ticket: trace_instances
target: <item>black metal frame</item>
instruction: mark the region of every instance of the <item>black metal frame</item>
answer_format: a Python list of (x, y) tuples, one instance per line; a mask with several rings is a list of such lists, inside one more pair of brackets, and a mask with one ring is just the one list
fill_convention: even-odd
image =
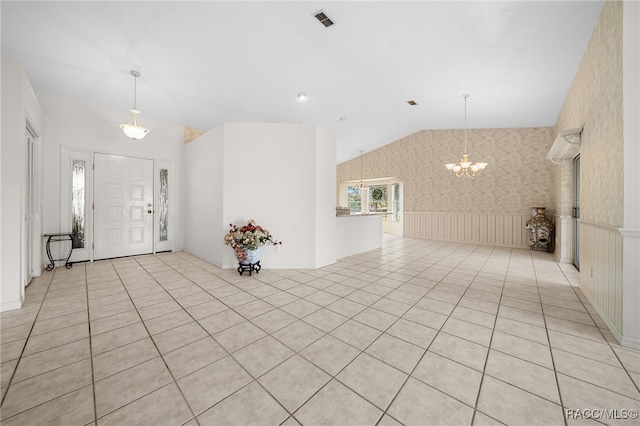
[(238, 268), (237, 269), (240, 275), (243, 275), (243, 272), (248, 271), (250, 277), (252, 274), (252, 270), (259, 274), (260, 268), (261, 270), (260, 261), (258, 261), (258, 262), (250, 264), (244, 264), (240, 263)]
[[(71, 256), (73, 248), (73, 233), (59, 233), (57, 234), (45, 234), (44, 237), (48, 237), (46, 244), (46, 252), (50, 262), (46, 267), (46, 271), (50, 271), (54, 269), (56, 261), (65, 261), (65, 267), (68, 269), (72, 267), (72, 263), (69, 260)], [(50, 242), (62, 242), (64, 241), (70, 241), (70, 247), (69, 252), (66, 258), (57, 259), (53, 259), (50, 248)]]

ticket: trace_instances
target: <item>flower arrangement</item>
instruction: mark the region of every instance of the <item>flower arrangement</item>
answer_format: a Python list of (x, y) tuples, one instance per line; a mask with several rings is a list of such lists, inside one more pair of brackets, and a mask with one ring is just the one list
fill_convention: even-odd
[(236, 253), (236, 256), (240, 262), (244, 261), (247, 256), (246, 250), (255, 250), (259, 247), (268, 243), (275, 245), (281, 245), (283, 242), (275, 240), (269, 231), (256, 224), (254, 219), (248, 220), (246, 225), (240, 228), (230, 223), (230, 231), (224, 236), (225, 244), (231, 246)]

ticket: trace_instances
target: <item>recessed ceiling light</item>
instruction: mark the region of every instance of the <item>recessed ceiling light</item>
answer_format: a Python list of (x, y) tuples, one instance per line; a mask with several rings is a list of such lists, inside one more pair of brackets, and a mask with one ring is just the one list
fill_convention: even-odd
[(346, 121), (347, 119), (348, 118), (343, 116), (339, 118), (339, 121)]
[(408, 103), (408, 104), (412, 106), (418, 105), (417, 104), (414, 100), (410, 100), (406, 102)]
[(307, 97), (306, 93), (300, 92), (297, 96), (298, 100), (306, 100), (307, 98)]

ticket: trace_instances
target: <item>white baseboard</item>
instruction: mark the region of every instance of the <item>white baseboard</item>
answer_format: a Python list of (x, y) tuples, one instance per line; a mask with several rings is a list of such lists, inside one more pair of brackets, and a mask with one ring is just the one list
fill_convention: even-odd
[(13, 310), (20, 309), (22, 308), (23, 302), (22, 300), (13, 300), (15, 301), (4, 302), (0, 304), (0, 312), (4, 312)]

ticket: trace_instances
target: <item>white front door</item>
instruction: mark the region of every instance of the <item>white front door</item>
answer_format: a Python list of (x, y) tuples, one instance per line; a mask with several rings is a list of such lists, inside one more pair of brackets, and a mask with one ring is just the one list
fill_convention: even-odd
[(101, 259), (149, 253), (153, 253), (153, 175), (154, 165), (153, 160), (95, 153), (94, 187), (94, 259)]

